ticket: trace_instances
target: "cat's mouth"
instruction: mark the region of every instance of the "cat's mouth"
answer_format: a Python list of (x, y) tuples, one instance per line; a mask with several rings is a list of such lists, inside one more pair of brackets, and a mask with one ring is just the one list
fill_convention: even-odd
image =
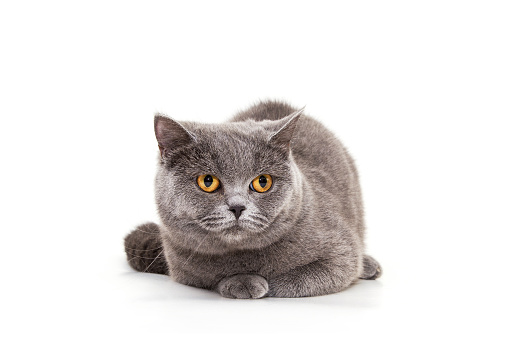
[(226, 223), (223, 223), (220, 228), (219, 231), (233, 232), (240, 232), (257, 233), (264, 229), (266, 227), (261, 227), (262, 225), (258, 226), (254, 224), (249, 220), (245, 220), (241, 219), (239, 220), (233, 220)]
[(204, 228), (210, 232), (215, 233), (223, 239), (228, 242), (238, 242), (248, 238), (253, 235), (261, 232), (267, 228), (267, 226), (258, 221), (254, 221), (249, 218), (240, 218), (240, 219), (224, 221), (224, 220), (219, 224), (214, 224), (206, 223), (202, 225)]

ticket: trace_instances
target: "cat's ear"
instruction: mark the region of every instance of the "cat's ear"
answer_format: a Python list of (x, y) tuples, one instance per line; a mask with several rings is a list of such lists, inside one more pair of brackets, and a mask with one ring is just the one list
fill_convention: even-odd
[(156, 115), (154, 119), (154, 125), (155, 133), (159, 148), (162, 158), (165, 154), (169, 154), (173, 151), (179, 148), (187, 145), (195, 140), (195, 136), (187, 130), (178, 122), (170, 118), (160, 115)]
[(285, 118), (279, 120), (280, 123), (277, 125), (277, 129), (275, 133), (271, 135), (269, 139), (269, 143), (276, 145), (283, 148), (288, 152), (290, 148), (290, 142), (300, 117), (305, 109), (303, 108), (298, 111), (293, 113)]

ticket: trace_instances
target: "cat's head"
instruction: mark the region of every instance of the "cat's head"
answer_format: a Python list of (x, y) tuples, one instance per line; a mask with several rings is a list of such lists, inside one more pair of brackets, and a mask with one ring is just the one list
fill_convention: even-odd
[(217, 253), (235, 249), (258, 248), (272, 243), (288, 230), (292, 214), (299, 207), (302, 187), (299, 171), (291, 155), (290, 142), (301, 113), (297, 112), (280, 120), (248, 121), (211, 124), (180, 122), (159, 115), (155, 117), (155, 131), (160, 151), (160, 162), (156, 182), (156, 199), (162, 222), (172, 240), (184, 246), (206, 253)]

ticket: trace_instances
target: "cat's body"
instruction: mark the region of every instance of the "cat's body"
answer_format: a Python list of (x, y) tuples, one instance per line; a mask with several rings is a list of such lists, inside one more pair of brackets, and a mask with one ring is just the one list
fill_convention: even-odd
[[(126, 237), (126, 250), (130, 264), (137, 270), (169, 274), (174, 280), (188, 285), (217, 290), (223, 296), (235, 298), (257, 298), (265, 296), (290, 297), (321, 295), (340, 291), (359, 278), (375, 280), (381, 273), (380, 267), (374, 259), (364, 254), (364, 229), (362, 199), (356, 170), (352, 159), (337, 138), (320, 123), (296, 112), (291, 106), (276, 102), (264, 102), (236, 115), (230, 122), (222, 124), (177, 123), (167, 118), (156, 117), (156, 133), (161, 151), (161, 162), (156, 181), (156, 198), (162, 222), (160, 227), (154, 224), (143, 225)], [(220, 187), (212, 193), (203, 192), (196, 184), (196, 177), (206, 174), (214, 175), (220, 182)], [(253, 190), (249, 183), (260, 175), (269, 175), (273, 179), (272, 188), (262, 193)]]

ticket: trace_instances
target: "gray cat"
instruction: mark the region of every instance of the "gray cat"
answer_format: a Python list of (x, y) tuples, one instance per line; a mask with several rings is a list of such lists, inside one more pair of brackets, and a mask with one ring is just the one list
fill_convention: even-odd
[(336, 137), (320, 123), (284, 103), (269, 101), (254, 106), (238, 114), (227, 123), (215, 124), (180, 122), (159, 115), (155, 117), (155, 132), (160, 151), (160, 161), (156, 181), (156, 200), (162, 225), (150, 223), (139, 226), (125, 238), (125, 247), (129, 263), (134, 269), (145, 272), (168, 274), (177, 282), (206, 289), (212, 289), (229, 298), (294, 297), (315, 296), (339, 292), (359, 279), (377, 279), (381, 274), (381, 267), (373, 258), (364, 254), (364, 232), (363, 209), (357, 173), (353, 160)]

